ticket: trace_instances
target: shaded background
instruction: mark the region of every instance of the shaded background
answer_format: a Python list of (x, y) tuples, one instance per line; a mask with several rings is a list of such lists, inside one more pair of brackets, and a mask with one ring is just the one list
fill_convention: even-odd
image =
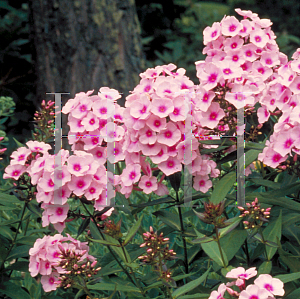
[[(6, 132), (9, 140), (5, 145), (8, 149), (2, 161), (1, 172), (9, 161), (8, 157), (17, 146), (12, 137), (24, 144), (32, 136), (34, 112), (39, 109), (42, 100), (53, 100), (54, 96), (46, 96), (45, 92), (71, 92), (70, 96), (63, 99), (63, 104), (76, 93), (93, 89), (97, 92), (102, 85), (114, 88), (123, 93), (123, 100), (119, 104), (124, 105), (124, 98), (140, 81), (139, 73), (157, 65), (172, 63), (187, 70), (187, 75), (198, 85), (194, 62), (206, 58), (202, 54), (204, 28), (223, 18), (224, 14), (237, 16), (233, 9), (238, 7), (258, 13), (260, 18), (270, 18), (273, 23), (272, 29), (275, 33), (281, 51), (289, 56), (300, 46), (300, 0), (225, 0), (221, 1), (167, 0), (150, 1), (146, 0), (83, 0), (79, 1), (67, 0), (16, 1), (5, 0), (0, 2), (0, 96), (11, 96), (16, 105), (14, 116), (0, 122), (0, 129)], [(68, 127), (64, 126), (63, 134), (67, 134)]]

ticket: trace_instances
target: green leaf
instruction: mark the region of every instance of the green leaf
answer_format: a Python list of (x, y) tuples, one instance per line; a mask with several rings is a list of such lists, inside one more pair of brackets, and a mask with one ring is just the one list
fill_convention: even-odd
[(275, 276), (274, 278), (276, 278), (280, 279), (283, 283), (287, 283), (295, 280), (300, 279), (300, 272), (296, 272), (298, 273), (284, 274)]
[(181, 296), (180, 299), (196, 299), (205, 298), (205, 299), (209, 298), (210, 294), (191, 294), (193, 295), (189, 295)]
[(155, 205), (165, 203), (174, 203), (175, 201), (172, 197), (168, 196), (167, 196), (165, 197), (164, 197), (154, 200), (145, 203), (137, 204), (131, 204), (130, 206), (141, 208), (142, 208)]
[(227, 227), (220, 229), (219, 230), (219, 237), (221, 238), (223, 237), (230, 232), (235, 228), (238, 226), (242, 219), (238, 216), (233, 218), (232, 218), (224, 222), (230, 225), (227, 226)]
[[(223, 263), (218, 245), (219, 244), (215, 241), (211, 241), (213, 242), (206, 243), (202, 243), (201, 246), (205, 253), (212, 259), (220, 266), (226, 268), (228, 264), (228, 261), (227, 256), (225, 252), (221, 246), (221, 250), (224, 258), (224, 263)], [(220, 242), (222, 240), (221, 238)]]
[(116, 241), (118, 240), (113, 239), (115, 240), (115, 242), (111, 242), (106, 240), (97, 240), (88, 238), (90, 241), (105, 245), (111, 246), (115, 246), (120, 247), (120, 244)]
[(77, 237), (75, 238), (78, 238), (85, 230), (86, 229), (90, 222), (90, 217), (89, 219), (88, 217), (84, 219), (81, 224), (79, 228), (78, 227)]
[(126, 246), (132, 239), (139, 229), (140, 228), (143, 216), (141, 216), (135, 223), (131, 228), (127, 234), (123, 243), (123, 246)]
[(36, 236), (19, 236), (21, 237), (17, 239), (16, 243), (18, 244), (31, 245), (33, 248), (33, 245), (35, 242), (37, 238)]
[(184, 294), (192, 290), (201, 284), (206, 278), (211, 268), (210, 266), (209, 268), (201, 277), (190, 282), (182, 286), (172, 293), (172, 297), (175, 299)]
[(13, 237), (13, 233), (9, 227), (5, 226), (1, 226), (0, 233), (3, 236), (10, 240), (13, 240), (14, 236)]
[[(118, 246), (112, 246), (112, 248), (125, 263), (130, 263), (132, 262), (130, 256), (125, 247), (123, 247), (123, 249), (119, 247), (120, 245), (119, 243)], [(118, 241), (112, 237), (107, 235), (105, 237), (107, 240), (108, 241), (112, 243), (118, 243)], [(124, 254), (125, 251), (125, 255)], [(126, 257), (124, 256), (126, 255)]]
[(27, 147), (21, 143), (13, 137), (12, 136), (13, 139), (16, 143), (18, 147)]
[(31, 201), (27, 204), (28, 209), (33, 213), (39, 217), (41, 218), (42, 216), (42, 212), (40, 207), (36, 204)]
[(265, 146), (265, 142), (261, 143), (247, 142), (245, 142), (245, 148), (246, 150), (250, 149), (259, 150), (263, 150)]
[[(20, 203), (19, 199), (15, 196), (13, 195), (9, 195), (5, 193), (0, 193), (0, 204), (2, 205), (8, 203), (8, 204), (11, 203), (17, 203), (21, 204)], [(2, 207), (1, 208), (2, 210)]]
[(245, 167), (249, 166), (250, 164), (256, 160), (258, 156), (261, 151), (262, 150), (257, 150), (252, 149), (248, 150), (245, 154)]
[(177, 221), (174, 219), (177, 219), (177, 215), (173, 213), (165, 211), (157, 211), (152, 214), (157, 217), (162, 220), (161, 221), (170, 226), (174, 228), (175, 230), (180, 231), (181, 231), (181, 228), (178, 219)]
[(294, 257), (294, 256), (286, 252), (281, 248), (278, 248), (278, 250), (281, 260), (289, 267), (292, 272), (298, 272), (300, 268), (300, 262), (298, 257)]
[(276, 189), (280, 189), (280, 183), (275, 182), (267, 180), (259, 179), (250, 179), (250, 181), (257, 185), (262, 186), (271, 187), (269, 188)]
[[(270, 222), (263, 232), (264, 239), (272, 242), (277, 243), (277, 238), (280, 242), (281, 238), (282, 232), (282, 212), (280, 209), (280, 213), (279, 216), (275, 222)], [(266, 246), (267, 256), (269, 261), (270, 261), (272, 257), (273, 257), (277, 250), (277, 248)]]
[(2, 293), (9, 297), (13, 298), (14, 299), (31, 299), (30, 295), (25, 291), (22, 288), (22, 287), (11, 282), (5, 282), (1, 285), (0, 292)]
[(22, 257), (28, 257), (29, 255), (29, 251), (31, 247), (32, 246), (27, 245), (23, 245), (15, 248), (11, 251), (7, 259), (8, 260), (14, 259)]
[(4, 269), (7, 271), (14, 270), (24, 272), (28, 272), (29, 270), (29, 262), (27, 261), (17, 261), (17, 262), (11, 265)]
[(298, 299), (300, 296), (300, 288), (299, 288), (295, 290), (291, 293), (286, 296), (285, 295), (285, 299)]
[(259, 266), (257, 276), (259, 276), (261, 274), (270, 274), (272, 267), (272, 261), (265, 261)]
[(224, 251), (227, 257), (228, 261), (230, 261), (235, 255), (237, 253), (247, 237), (247, 231), (243, 229), (238, 228), (226, 235), (222, 238), (220, 240), (221, 247)]
[(93, 238), (93, 241), (100, 240), (102, 240), (102, 237), (95, 223), (91, 221), (89, 224), (90, 231)]
[(117, 291), (132, 292), (136, 292), (141, 293), (139, 289), (136, 287), (132, 285), (131, 285), (125, 281), (124, 280), (124, 284), (120, 285), (120, 284), (109, 283), (103, 282), (92, 285), (87, 285), (88, 289), (102, 291), (113, 291), (116, 289)]
[(225, 198), (227, 194), (231, 189), (233, 185), (236, 181), (236, 172), (234, 171), (225, 175), (216, 185), (212, 193), (210, 201), (211, 202), (214, 204), (218, 204), (219, 203)]
[(207, 236), (201, 233), (195, 229), (194, 230), (198, 238), (193, 240), (192, 242), (196, 244), (199, 243), (207, 243), (215, 240), (214, 239), (214, 238), (210, 236), (210, 237)]

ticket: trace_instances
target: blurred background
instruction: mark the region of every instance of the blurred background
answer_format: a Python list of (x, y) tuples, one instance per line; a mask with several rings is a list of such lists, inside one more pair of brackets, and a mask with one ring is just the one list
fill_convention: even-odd
[[(300, 47), (300, 0), (224, 0), (214, 1), (180, 0), (159, 0), (155, 1), (141, 0), (43, 0), (39, 1), (1, 0), (0, 8), (0, 136), (6, 136), (2, 145), (8, 148), (1, 162), (1, 173), (9, 162), (9, 156), (17, 147), (15, 139), (23, 144), (32, 138), (33, 122), (33, 115), (40, 107), (42, 100), (54, 100), (54, 96), (44, 94), (48, 92), (70, 92), (69, 96), (63, 96), (63, 104), (76, 93), (95, 89), (96, 93), (100, 87), (106, 86), (116, 89), (124, 95), (119, 104), (124, 105), (124, 99), (139, 82), (139, 73), (157, 65), (172, 63), (187, 70), (187, 74), (195, 84), (199, 83), (196, 77), (195, 61), (206, 59), (202, 53), (204, 28), (222, 19), (225, 14), (238, 16), (233, 9), (253, 10), (261, 18), (269, 18), (273, 23), (272, 28), (276, 35), (280, 50), (290, 57), (296, 49)], [(63, 135), (68, 133), (67, 119), (63, 117)]]

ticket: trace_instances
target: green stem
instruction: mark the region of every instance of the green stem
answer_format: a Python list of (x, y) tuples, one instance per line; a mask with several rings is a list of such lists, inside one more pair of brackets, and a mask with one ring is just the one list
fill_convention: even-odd
[(245, 248), (245, 252), (247, 260), (247, 266), (250, 267), (250, 259), (248, 245), (247, 239), (245, 239), (245, 244), (244, 242)]
[(169, 288), (170, 287), (166, 286), (166, 289), (170, 299), (172, 299), (173, 298)]
[(225, 261), (221, 247), (221, 245), (219, 239), (218, 229), (216, 225), (215, 227), (216, 239), (220, 253), (222, 261), (224, 267), (225, 269), (226, 265)]
[[(187, 275), (189, 273), (188, 262), (187, 248), (185, 236), (183, 236), (184, 231), (184, 227), (182, 213), (181, 208), (182, 207), (178, 206), (179, 217), (180, 221), (182, 237), (184, 249), (184, 257), (185, 271)], [(179, 202), (178, 191), (176, 191), (176, 200), (178, 204)]]
[(126, 263), (129, 263), (127, 257), (127, 256), (125, 252), (124, 247), (120, 239), (118, 241), (122, 249), (123, 253), (125, 257)]
[[(137, 286), (140, 290), (143, 296), (143, 297), (148, 298), (145, 295), (144, 290), (141, 288), (139, 288), (139, 283), (135, 283), (131, 276), (128, 272), (123, 266), (118, 259), (108, 244), (107, 247), (109, 250), (111, 254), (117, 262), (118, 264), (122, 269), (132, 283)], [(96, 225), (97, 223), (95, 218), (94, 217), (88, 210), (83, 202), (81, 202), (87, 212), (93, 220), (98, 230), (102, 237), (104, 241), (105, 239), (105, 238), (102, 232), (98, 226)], [(126, 255), (125, 256), (126, 258)]]
[(264, 247), (266, 258), (268, 261), (268, 258), (266, 246), (267, 246), (265, 241), (261, 227), (259, 227), (259, 230), (263, 241)]
[(15, 235), (9, 250), (8, 251), (6, 256), (3, 260), (1, 264), (0, 269), (1, 271), (4, 267), (4, 264), (9, 255), (13, 248), (15, 244), (17, 237), (19, 233), (20, 228), (22, 223), (25, 211), (27, 206), (27, 202), (25, 202), (25, 203), (22, 210), (21, 218), (19, 222), (18, 227), (15, 233)]

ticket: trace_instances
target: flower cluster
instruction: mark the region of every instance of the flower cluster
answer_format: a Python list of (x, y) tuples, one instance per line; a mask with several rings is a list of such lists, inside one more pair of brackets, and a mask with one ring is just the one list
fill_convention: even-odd
[[(191, 132), (198, 134), (197, 128), (194, 124), (194, 109), (193, 98), (195, 98), (195, 87), (192, 81), (184, 75), (186, 71), (180, 67), (175, 73), (176, 65), (170, 64), (149, 69), (139, 75), (142, 79), (130, 95), (126, 98), (125, 109), (123, 116), (126, 129), (124, 137), (123, 152), (125, 156), (126, 167), (118, 178), (121, 186), (117, 189), (128, 197), (133, 189), (142, 191), (147, 194), (154, 192), (160, 196), (168, 194), (168, 190), (162, 183), (163, 177), (171, 175), (182, 170), (182, 164), (188, 165), (189, 170), (194, 177), (194, 188), (206, 193), (212, 185), (208, 175), (212, 177), (217, 177), (219, 172), (214, 161), (208, 160), (208, 156), (201, 156), (197, 139)], [(146, 156), (151, 160), (163, 174), (159, 182), (152, 174), (152, 170)], [(185, 131), (187, 122), (191, 122), (191, 129), (188, 135)], [(189, 138), (191, 148), (185, 149), (185, 138)], [(184, 155), (187, 149), (190, 155)]]
[(73, 194), (79, 197), (83, 196), (89, 201), (93, 201), (95, 209), (100, 211), (104, 209), (107, 197), (106, 193), (107, 189), (106, 170), (105, 166), (94, 159), (92, 154), (81, 151), (75, 151), (74, 155), (70, 156), (67, 150), (62, 149), (58, 154), (61, 158), (61, 165), (56, 165), (55, 160), (57, 156), (47, 153), (51, 147), (43, 142), (33, 141), (29, 141), (25, 144), (29, 147), (22, 147), (12, 153), (11, 157), (12, 159), (10, 165), (6, 167), (3, 179), (10, 178), (17, 180), (26, 172), (30, 176), (31, 184), (37, 187), (36, 199), (44, 210), (42, 218), (42, 223), (44, 227), (52, 223), (57, 230), (61, 233), (65, 226), (65, 221), (68, 215), (69, 207), (67, 201)]
[[(221, 284), (218, 288), (218, 290), (213, 291), (210, 295), (209, 299), (224, 299), (224, 295), (226, 291), (235, 298), (244, 299), (275, 299), (274, 295), (275, 296), (283, 296), (285, 292), (283, 288), (284, 285), (282, 281), (267, 274), (261, 274), (254, 280), (254, 284), (249, 285), (246, 287), (245, 281), (257, 275), (257, 272), (255, 267), (245, 270), (242, 266), (232, 270), (226, 274), (226, 277), (236, 279), (235, 281)], [(231, 288), (233, 286), (237, 286), (239, 291), (236, 291)]]
[(246, 203), (247, 207), (246, 209), (242, 207), (237, 208), (241, 211), (241, 215), (238, 217), (247, 217), (247, 220), (243, 221), (244, 226), (245, 225), (244, 229), (252, 229), (263, 225), (263, 223), (269, 221), (266, 219), (270, 217), (270, 212), (271, 208), (261, 209), (260, 207), (260, 203), (258, 203), (258, 199), (256, 197), (255, 200), (250, 204), (251, 203)]
[(41, 106), (41, 111), (36, 111), (34, 115), (34, 120), (36, 123), (35, 125), (34, 123), (35, 131), (37, 133), (33, 133), (35, 140), (40, 141), (46, 141), (49, 137), (53, 137), (54, 135), (54, 114), (55, 116), (54, 105), (56, 103), (49, 100), (46, 106), (45, 100), (43, 100)]
[(72, 238), (68, 233), (66, 238), (59, 234), (52, 236), (45, 236), (41, 239), (37, 239), (33, 247), (29, 251), (30, 258), (29, 269), (31, 276), (34, 277), (39, 274), (42, 274), (41, 282), (45, 291), (48, 292), (54, 290), (60, 286), (69, 287), (76, 284), (76, 276), (79, 274), (84, 274), (87, 279), (98, 272), (101, 268), (94, 269), (97, 262), (95, 258), (88, 254), (89, 248), (86, 242), (81, 242)]

